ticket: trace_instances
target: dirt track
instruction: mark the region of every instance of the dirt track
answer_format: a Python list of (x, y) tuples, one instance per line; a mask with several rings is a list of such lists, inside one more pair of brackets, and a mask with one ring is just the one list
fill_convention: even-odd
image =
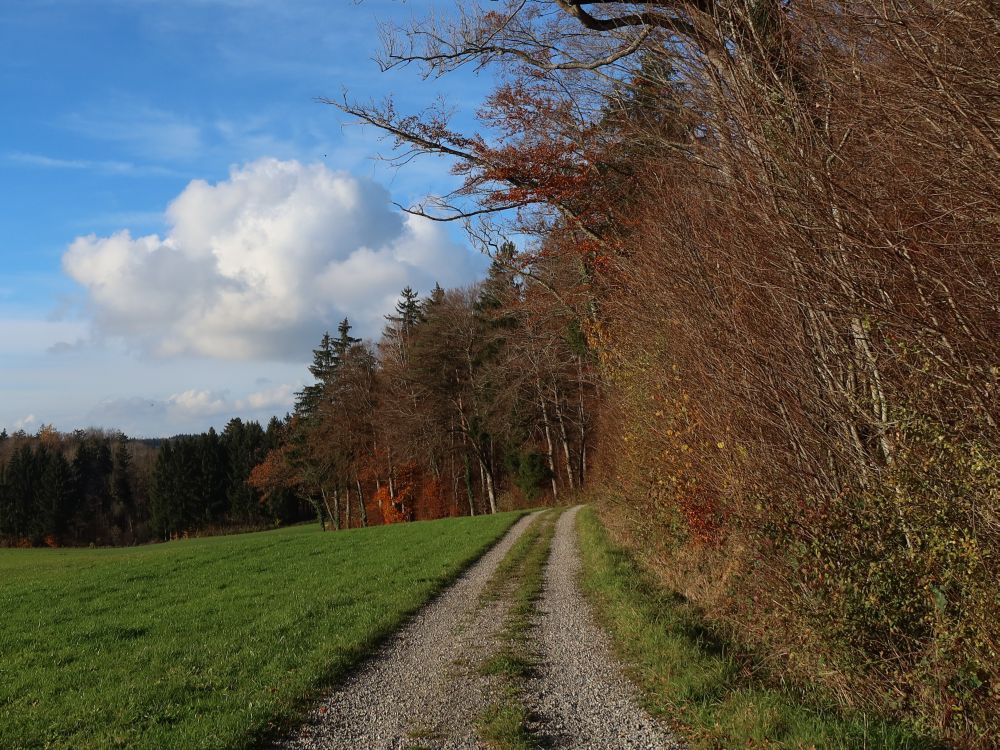
[[(495, 649), (507, 606), (501, 601), (483, 605), (480, 594), (506, 553), (535, 517), (521, 519), (500, 542), (410, 622), (341, 686), (332, 692), (297, 731), (274, 747), (290, 750), (381, 750), (479, 748), (474, 723), (497, 689), (496, 682), (479, 674), (477, 664)], [(680, 746), (636, 704), (632, 690), (612, 656), (606, 635), (597, 626), (575, 583), (580, 565), (574, 523), (578, 507), (559, 518), (545, 575), (545, 585), (532, 633), (532, 648), (539, 668), (527, 682), (524, 696), (532, 716), (529, 728), (541, 748), (620, 750), (672, 750)]]

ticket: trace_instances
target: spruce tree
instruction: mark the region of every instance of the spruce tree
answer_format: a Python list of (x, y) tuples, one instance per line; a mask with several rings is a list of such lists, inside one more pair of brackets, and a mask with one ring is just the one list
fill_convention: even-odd
[(308, 369), (317, 381), (311, 385), (306, 386), (296, 394), (295, 412), (299, 416), (307, 419), (314, 415), (320, 403), (326, 386), (333, 382), (339, 364), (349, 348), (361, 340), (350, 335), (351, 325), (346, 317), (338, 326), (338, 337), (334, 340), (327, 331), (321, 340), (319, 348), (313, 350), (313, 363)]
[(9, 500), (8, 509), (5, 520), (5, 533), (18, 538), (26, 536), (30, 531), (31, 522), (35, 514), (35, 488), (37, 476), (35, 469), (35, 457), (30, 445), (22, 444), (12, 456), (7, 467), (7, 489)]
[(34, 532), (37, 537), (50, 536), (59, 540), (66, 531), (69, 517), (72, 511), (73, 491), (73, 474), (69, 463), (60, 452), (40, 446), (36, 455), (37, 464), (40, 471), (36, 488), (35, 505), (37, 512), (34, 521)]
[(335, 358), (334, 373), (348, 351), (353, 345), (361, 342), (361, 339), (351, 336), (350, 332), (352, 328), (348, 318), (344, 318), (338, 326), (338, 336), (333, 345)]
[(325, 385), (331, 378), (336, 366), (336, 358), (334, 350), (334, 341), (327, 330), (323, 335), (319, 347), (313, 350), (313, 362), (308, 368), (316, 382), (306, 386), (296, 394), (295, 412), (301, 416), (307, 418), (313, 414), (320, 401)]
[(134, 496), (131, 479), (131, 465), (132, 461), (125, 434), (119, 434), (113, 454), (113, 466), (111, 478), (112, 516), (121, 534), (127, 530), (132, 534), (135, 510)]
[(395, 307), (395, 313), (385, 316), (387, 320), (397, 325), (400, 332), (404, 337), (409, 335), (422, 318), (422, 311), (418, 293), (407, 285), (401, 292)]
[(401, 292), (393, 313), (385, 316), (388, 323), (383, 329), (382, 344), (385, 350), (394, 352), (401, 363), (405, 364), (408, 359), (409, 341), (419, 323), (424, 320), (423, 307), (418, 294), (410, 286), (406, 286)]

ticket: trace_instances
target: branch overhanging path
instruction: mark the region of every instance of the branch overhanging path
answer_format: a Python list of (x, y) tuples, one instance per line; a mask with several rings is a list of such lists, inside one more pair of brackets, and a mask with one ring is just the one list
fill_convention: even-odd
[[(520, 520), (504, 537), (448, 589), (426, 607), (352, 676), (331, 692), (292, 735), (276, 743), (275, 750), (341, 750), (471, 749), (487, 747), (476, 736), (476, 719), (495, 696), (497, 686), (476, 667), (497, 648), (509, 604), (501, 600), (485, 604), (481, 596), (501, 561), (531, 524), (539, 521), (537, 512)], [(523, 694), (532, 717), (529, 729), (543, 747), (571, 750), (676, 750), (682, 746), (637, 704), (635, 693), (611, 652), (609, 640), (596, 623), (576, 583), (580, 565), (574, 523), (577, 507), (559, 518), (545, 574), (545, 585), (531, 632), (530, 647), (538, 661), (537, 674), (529, 679)]]

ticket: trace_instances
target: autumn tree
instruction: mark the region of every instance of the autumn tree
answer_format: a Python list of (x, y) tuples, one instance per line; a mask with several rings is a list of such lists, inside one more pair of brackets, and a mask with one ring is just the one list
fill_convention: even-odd
[[(652, 568), (758, 647), (775, 654), (793, 677), (823, 672), (833, 687), (859, 704), (904, 711), (962, 746), (987, 746), (997, 727), (981, 686), (1000, 679), (984, 645), (996, 641), (996, 606), (983, 582), (996, 577), (997, 398), (997, 225), (1000, 147), (995, 90), (1000, 61), (995, 7), (973, 0), (946, 7), (935, 3), (723, 2), (591, 3), (505, 0), (426, 17), (384, 34), (383, 66), (421, 64), (429, 75), (443, 75), (463, 65), (495, 67), (499, 82), (480, 108), (480, 132), (457, 131), (445, 103), (414, 114), (387, 103), (337, 102), (345, 111), (393, 136), (405, 161), (415, 152), (448, 158), (465, 181), (452, 195), (409, 208), (437, 219), (465, 219), (497, 263), (472, 315), (447, 294), (438, 305), (452, 320), (425, 323), (439, 338), (414, 341), (413, 374), (444, 425), (451, 414), (473, 469), (496, 486), (541, 466), (567, 488), (579, 477), (604, 476), (605, 510)], [(513, 231), (533, 239), (511, 256), (498, 240)], [(496, 458), (514, 447), (527, 452), (506, 462), (508, 478)]]

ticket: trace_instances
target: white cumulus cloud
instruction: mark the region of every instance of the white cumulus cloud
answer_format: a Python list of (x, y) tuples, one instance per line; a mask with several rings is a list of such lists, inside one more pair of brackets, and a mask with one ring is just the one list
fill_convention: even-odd
[(26, 430), (34, 426), (38, 422), (34, 414), (30, 414), (20, 419), (16, 420), (14, 424), (15, 430)]
[(198, 390), (192, 389), (170, 396), (167, 400), (168, 408), (182, 414), (196, 416), (211, 416), (226, 412), (230, 408), (223, 394), (216, 394), (206, 390)]
[[(94, 324), (101, 334), (120, 338), (154, 356), (196, 355), (230, 359), (304, 359), (322, 332), (348, 316), (362, 335), (375, 336), (402, 287), (410, 285), (426, 293), (436, 281), (447, 287), (468, 283), (481, 274), (484, 260), (452, 241), (440, 226), (396, 211), (386, 190), (377, 183), (318, 165), (264, 158), (232, 169), (228, 179), (214, 184), (193, 180), (167, 208), (167, 234), (133, 237), (126, 228), (107, 237), (92, 235), (76, 238), (63, 257), (63, 269), (86, 290)], [(176, 406), (196, 401), (197, 392), (176, 395)]]
[(295, 388), (287, 383), (275, 387), (251, 393), (246, 398), (237, 400), (235, 404), (237, 410), (290, 410), (294, 403)]

